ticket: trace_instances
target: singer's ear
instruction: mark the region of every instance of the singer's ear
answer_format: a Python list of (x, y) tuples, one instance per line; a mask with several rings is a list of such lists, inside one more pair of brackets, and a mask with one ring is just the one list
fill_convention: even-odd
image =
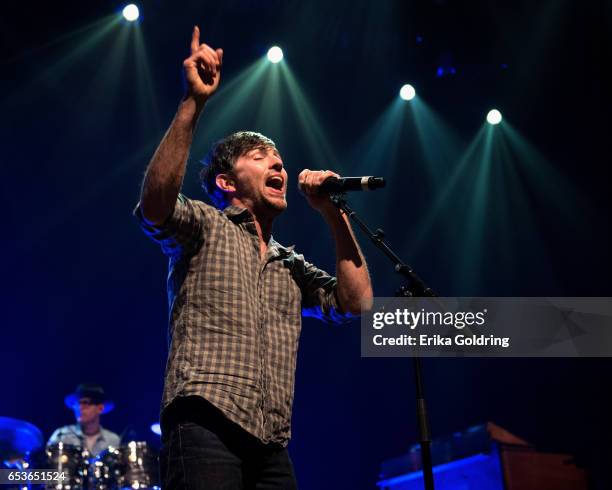
[(215, 181), (218, 188), (225, 192), (235, 192), (236, 188), (235, 189), (235, 184), (233, 179), (230, 175), (226, 174), (218, 174)]

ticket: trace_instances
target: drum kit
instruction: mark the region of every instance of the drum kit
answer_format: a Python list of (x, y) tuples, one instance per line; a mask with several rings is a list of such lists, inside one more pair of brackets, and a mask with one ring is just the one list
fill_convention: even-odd
[(50, 483), (42, 483), (30, 482), (4, 487), (13, 490), (41, 489), (50, 490), (124, 490), (133, 489), (156, 490), (160, 488), (157, 465), (157, 454), (150, 445), (142, 441), (131, 441), (119, 447), (110, 447), (96, 456), (91, 455), (86, 449), (60, 442), (43, 449), (43, 438), (40, 430), (28, 422), (6, 417), (0, 417), (0, 468), (25, 472), (38, 469), (63, 474), (63, 479)]

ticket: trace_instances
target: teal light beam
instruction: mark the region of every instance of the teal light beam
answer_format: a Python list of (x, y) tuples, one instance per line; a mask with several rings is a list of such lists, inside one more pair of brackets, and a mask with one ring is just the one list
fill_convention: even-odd
[(268, 136), (277, 141), (282, 141), (282, 117), (288, 115), (281, 113), (282, 100), (283, 94), (281, 93), (279, 64), (270, 64), (267, 70), (263, 84), (263, 89), (255, 116), (254, 129)]
[(138, 100), (140, 108), (141, 126), (144, 130), (143, 136), (147, 138), (150, 136), (159, 135), (162, 130), (161, 116), (157, 99), (158, 95), (154, 85), (146, 46), (140, 24), (134, 23), (129, 27), (134, 27), (134, 51), (136, 74), (139, 88), (138, 93)]
[(312, 157), (318, 159), (315, 161), (328, 162), (322, 164), (329, 168), (335, 166), (340, 162), (336, 154), (325, 135), (323, 126), (319, 121), (311, 107), (312, 107), (287, 63), (283, 62), (278, 65), (283, 76), (282, 79), (286, 84), (290, 98), (293, 104), (294, 109), (308, 144)]
[(455, 209), (465, 202), (460, 190), (460, 183), (465, 179), (468, 169), (473, 162), (474, 157), (478, 149), (483, 145), (486, 135), (486, 125), (481, 127), (468, 146), (457, 161), (451, 174), (447, 177), (442, 176), (442, 181), (438, 192), (434, 200), (422, 217), (415, 225), (416, 233), (408, 248), (411, 254), (415, 254), (423, 245), (426, 237), (431, 231), (434, 225), (442, 220), (441, 213), (448, 209)]
[(461, 242), (458, 244), (461, 251), (459, 255), (461, 259), (455, 261), (454, 279), (456, 289), (469, 292), (476, 291), (482, 284), (480, 280), (482, 276), (486, 235), (485, 231), (491, 217), (489, 197), (489, 190), (491, 183), (491, 174), (493, 150), (493, 141), (495, 128), (487, 123), (485, 131), (484, 141), (479, 155), (476, 160), (477, 164), (473, 169), (475, 173), (473, 184), (469, 188), (465, 219), (461, 220), (463, 227)]
[[(40, 55), (36, 64), (37, 70), (30, 79), (31, 80), (6, 97), (4, 103), (8, 105), (13, 105), (21, 103), (22, 97), (37, 94), (42, 96), (50, 91), (56, 92), (58, 97), (65, 98), (61, 82), (71, 71), (80, 69), (80, 61), (86, 57), (92, 57), (99, 46), (114, 30), (120, 24), (120, 18), (113, 14), (76, 32), (80, 34), (88, 33), (84, 40), (75, 34), (69, 37), (70, 43), (68, 52), (53, 62), (42, 62)], [(41, 84), (45, 89), (41, 91)]]
[(263, 59), (256, 61), (226, 82), (224, 78), (225, 74), (222, 70), (222, 77), (219, 90), (207, 103), (202, 116), (198, 133), (203, 136), (194, 141), (191, 154), (200, 155), (205, 153), (213, 142), (222, 138), (235, 131), (251, 129), (249, 126), (251, 122), (257, 96), (263, 89), (264, 76), (269, 63)]
[(452, 165), (461, 147), (460, 140), (455, 131), (446, 124), (440, 115), (435, 112), (421, 97), (417, 96), (407, 104), (413, 117), (422, 151), (425, 157), (425, 165), (431, 180), (437, 184), (442, 180), (446, 172)]

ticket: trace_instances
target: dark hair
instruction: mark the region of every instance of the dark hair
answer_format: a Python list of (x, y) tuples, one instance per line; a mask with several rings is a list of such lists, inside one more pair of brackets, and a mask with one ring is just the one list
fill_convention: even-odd
[(231, 174), (237, 159), (253, 149), (262, 148), (275, 148), (275, 143), (270, 139), (260, 133), (248, 131), (239, 131), (228, 136), (214, 143), (211, 149), (202, 162), (204, 166), (200, 173), (200, 180), (201, 184), (213, 203), (217, 208), (222, 209), (227, 206), (227, 201), (225, 193), (216, 185), (216, 179), (217, 175), (225, 173)]

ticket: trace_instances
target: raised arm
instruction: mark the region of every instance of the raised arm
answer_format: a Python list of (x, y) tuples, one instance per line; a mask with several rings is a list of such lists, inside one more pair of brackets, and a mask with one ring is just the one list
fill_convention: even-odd
[(182, 183), (195, 128), (201, 112), (207, 100), (216, 90), (219, 84), (223, 52), (220, 48), (215, 50), (205, 44), (200, 44), (200, 31), (196, 25), (193, 30), (191, 44), (191, 54), (183, 63), (185, 83), (185, 93), (174, 118), (153, 156), (146, 170), (141, 191), (140, 202), (143, 216), (150, 224), (157, 225), (164, 223), (173, 211)]

